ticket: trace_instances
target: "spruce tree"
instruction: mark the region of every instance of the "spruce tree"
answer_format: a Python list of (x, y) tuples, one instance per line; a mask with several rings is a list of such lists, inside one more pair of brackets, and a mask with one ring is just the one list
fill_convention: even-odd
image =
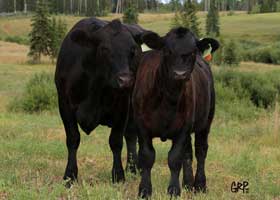
[(124, 13), (123, 18), (123, 22), (129, 24), (137, 24), (138, 22), (138, 14), (137, 10), (133, 7), (134, 6), (130, 4), (125, 10)]
[(197, 12), (196, 6), (195, 3), (190, 0), (188, 0), (184, 2), (183, 6), (179, 12), (175, 12), (175, 17), (173, 18), (171, 26), (173, 27), (180, 26), (190, 29), (198, 38), (200, 35), (200, 30), (199, 26), (200, 24), (198, 21), (198, 17), (196, 16)]
[(51, 41), (51, 22), (48, 9), (48, 5), (42, 0), (40, 0), (37, 2), (35, 14), (32, 19), (32, 30), (30, 34), (30, 48), (29, 55), (32, 59), (32, 61), (36, 63), (40, 62), (41, 58), (41, 55), (49, 55), (49, 48)]
[(198, 20), (197, 13), (196, 5), (190, 0), (186, 0), (188, 1), (185, 1), (182, 8), (178, 14), (176, 11), (175, 15), (174, 20), (173, 18), (172, 25), (173, 27), (180, 26), (190, 29), (198, 38), (200, 35), (200, 30), (199, 26), (200, 24)]
[(67, 29), (67, 25), (66, 25), (65, 21), (60, 20), (62, 19), (56, 20), (56, 18), (52, 18), (51, 33), (51, 39), (49, 48), (50, 50), (50, 56), (52, 59), (53, 62), (55, 58), (57, 58), (60, 47), (63, 40), (66, 34)]
[(206, 31), (207, 35), (219, 36), (220, 35), (219, 18), (219, 12), (216, 5), (216, 1), (214, 0), (212, 0), (210, 6), (210, 10), (208, 12), (206, 22)]

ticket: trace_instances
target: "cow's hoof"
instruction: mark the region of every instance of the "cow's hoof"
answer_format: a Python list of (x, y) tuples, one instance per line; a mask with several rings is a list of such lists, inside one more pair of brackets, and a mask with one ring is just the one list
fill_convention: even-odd
[(175, 197), (175, 198), (179, 196), (180, 196), (181, 192), (180, 187), (172, 185), (168, 187), (168, 194), (172, 197), (170, 198)]
[(193, 184), (191, 184), (183, 183), (183, 188), (188, 192), (192, 192), (193, 190)]
[(126, 166), (126, 171), (129, 173), (136, 174), (137, 172), (137, 170), (136, 165), (132, 164)]
[(70, 189), (74, 184), (77, 179), (73, 177), (64, 176), (63, 179), (65, 182), (65, 184), (64, 184), (67, 189)]
[(138, 197), (142, 199), (150, 199), (150, 198), (152, 194), (152, 188), (150, 187), (141, 187), (140, 185), (139, 190)]
[(118, 183), (125, 182), (125, 179), (124, 170), (114, 170), (113, 168), (112, 173), (112, 182), (114, 183)]
[(207, 189), (205, 182), (197, 182), (199, 183), (195, 183), (194, 186), (194, 192), (197, 193), (206, 193)]

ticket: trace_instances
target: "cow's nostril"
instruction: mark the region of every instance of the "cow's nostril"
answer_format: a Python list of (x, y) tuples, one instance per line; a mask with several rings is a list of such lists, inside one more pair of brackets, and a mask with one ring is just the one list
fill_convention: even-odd
[(126, 75), (127, 76), (119, 76), (118, 79), (118, 83), (120, 87), (121, 88), (130, 87), (131, 86), (132, 78), (130, 76)]

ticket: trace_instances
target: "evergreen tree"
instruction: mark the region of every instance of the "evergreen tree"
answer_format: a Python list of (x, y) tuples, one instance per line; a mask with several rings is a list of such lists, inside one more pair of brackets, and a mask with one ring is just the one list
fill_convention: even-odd
[(210, 10), (208, 12), (206, 22), (206, 31), (207, 35), (219, 36), (220, 35), (219, 18), (219, 12), (216, 5), (216, 0), (212, 0), (210, 6)]
[(125, 9), (123, 17), (123, 22), (129, 24), (137, 24), (138, 22), (138, 13), (136, 9), (131, 5), (129, 7)]
[(173, 27), (177, 26), (181, 26), (187, 28), (189, 28), (198, 38), (200, 35), (200, 30), (199, 26), (200, 24), (198, 21), (196, 5), (191, 0), (187, 0), (184, 4), (182, 8), (178, 14), (176, 11), (175, 15), (174, 20), (173, 18), (172, 25)]
[(40, 62), (41, 58), (41, 55), (49, 55), (49, 47), (51, 43), (51, 34), (52, 36), (51, 29), (51, 21), (49, 17), (49, 13), (47, 4), (42, 0), (41, 0), (37, 2), (35, 15), (33, 17), (31, 27), (32, 25), (32, 30), (30, 34), (30, 48), (29, 55), (35, 63)]
[(57, 58), (60, 47), (63, 40), (66, 34), (67, 28), (66, 23), (60, 19), (59, 20), (55, 20), (57, 19), (53, 17), (52, 19), (51, 32), (51, 42), (49, 47), (50, 51), (50, 56), (54, 62), (55, 57), (56, 58)]

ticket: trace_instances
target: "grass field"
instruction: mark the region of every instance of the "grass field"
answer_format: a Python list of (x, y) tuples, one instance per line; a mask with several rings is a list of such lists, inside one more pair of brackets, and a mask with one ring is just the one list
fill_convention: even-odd
[[(237, 12), (234, 16), (229, 16), (225, 13), (221, 13), (221, 17), (220, 22), (222, 35), (226, 38), (231, 38), (253, 40), (259, 42), (271, 42), (280, 39), (280, 27), (279, 23), (280, 17), (280, 13), (254, 14), (249, 15), (243, 12)], [(0, 17), (0, 38), (4, 38), (8, 36), (20, 36), (27, 37), (30, 30), (30, 23), (31, 25), (30, 17)], [(161, 34), (165, 33), (170, 29), (173, 16), (173, 14), (140, 14), (139, 21), (140, 25), (146, 28), (157, 32)], [(83, 17), (64, 16), (60, 17), (66, 20), (69, 28), (70, 28), (78, 21)], [(202, 31), (204, 32), (205, 25), (206, 13), (200, 11), (199, 17), (201, 24)], [(110, 15), (102, 19), (110, 20), (116, 18), (121, 18), (121, 15)]]
[[(89, 137), (81, 132), (81, 143), (78, 154), (79, 176), (79, 183), (70, 189), (65, 189), (62, 179), (66, 164), (67, 153), (64, 130), (58, 112), (46, 112), (38, 114), (10, 113), (7, 109), (8, 103), (23, 92), (26, 83), (34, 73), (45, 71), (54, 73), (54, 66), (45, 60), (46, 64), (36, 65), (28, 65), (26, 56), (28, 47), (4, 42), (0, 42), (0, 182), (0, 199), (16, 199), (20, 200), (41, 199), (67, 199), (71, 200), (82, 199), (107, 200), (136, 199), (140, 177), (126, 174), (127, 181), (123, 184), (112, 185), (111, 180), (112, 156), (108, 143), (109, 129), (100, 125)], [(256, 117), (240, 120), (218, 108), (209, 139), (209, 151), (206, 163), (206, 173), (208, 180), (208, 192), (204, 194), (195, 194), (183, 192), (181, 199), (225, 199), (280, 200), (280, 151), (279, 112), (279, 106), (267, 110), (259, 109)], [(239, 13), (233, 16), (225, 16), (221, 17), (223, 32), (237, 38), (247, 37), (265, 41), (272, 41), (279, 35), (280, 29), (279, 22), (280, 14), (252, 15), (248, 16), (243, 13)], [(167, 154), (170, 148), (170, 142), (163, 143), (158, 140), (154, 140), (156, 151), (156, 161), (152, 171), (153, 191), (153, 199), (170, 199), (166, 194), (169, 178), (169, 170), (167, 164)], [(0, 18), (0, 34), (3, 38), (8, 35), (26, 35), (29, 29), (30, 19), (10, 17), (12, 18)], [(164, 33), (169, 29), (171, 14), (163, 14), (159, 15), (141, 15), (140, 22), (146, 27)], [(261, 73), (269, 71), (280, 75), (280, 66), (247, 62), (234, 69), (246, 73), (254, 72)], [(249, 193), (231, 193), (231, 185), (233, 181), (249, 181)], [(78, 20), (78, 17), (67, 17), (69, 26)], [(221, 70), (221, 67), (212, 66), (215, 72)], [(238, 110), (239, 106), (233, 102), (232, 106)], [(124, 147), (123, 154), (123, 163), (126, 159)], [(205, 17), (205, 13), (200, 13), (201, 18)], [(267, 26), (266, 30), (263, 26)]]

